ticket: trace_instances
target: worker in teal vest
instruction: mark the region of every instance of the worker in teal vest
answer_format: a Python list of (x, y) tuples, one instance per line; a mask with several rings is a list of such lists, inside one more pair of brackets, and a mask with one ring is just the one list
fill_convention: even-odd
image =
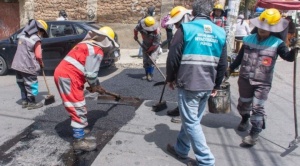
[[(237, 109), (242, 117), (242, 119), (237, 129), (240, 131), (247, 131), (249, 127), (249, 118), (252, 125), (249, 135), (242, 140), (244, 144), (252, 146), (256, 144), (259, 134), (265, 127), (265, 117), (266, 115), (264, 105), (268, 97), (269, 92), (271, 88), (275, 64), (278, 57), (278, 55), (283, 59), (290, 62), (294, 61), (294, 57), (297, 52), (296, 48), (289, 50), (284, 41), (286, 36), (278, 35), (283, 31), (285, 31), (288, 25), (288, 21), (281, 18), (280, 12), (276, 9), (272, 8), (264, 11), (260, 16), (250, 20), (250, 21), (255, 27), (254, 34), (248, 36), (243, 38), (243, 44), (236, 59), (230, 66), (226, 75), (230, 76), (231, 72), (239, 66), (241, 66), (239, 74), (238, 84), (239, 88), (239, 96)], [(251, 111), (253, 115), (250, 115)]]
[(212, 1), (204, 1), (198, 0), (193, 3), (193, 9), (192, 13), (195, 18), (190, 22), (186, 23), (182, 23), (173, 38), (168, 55), (166, 67), (167, 72), (167, 76), (166, 80), (170, 88), (174, 90), (175, 84), (178, 89), (178, 104), (182, 122), (182, 126), (174, 146), (169, 144), (167, 146), (167, 151), (178, 158), (187, 158), (190, 148), (192, 148), (194, 152), (196, 160), (189, 161), (188, 165), (196, 165), (215, 166), (215, 159), (207, 144), (200, 122), (205, 111), (207, 101), (210, 96), (215, 96), (222, 82), (227, 67), (226, 42), (226, 35), (224, 29), (218, 26), (211, 21), (209, 17), (209, 14), (212, 9), (213, 5)]

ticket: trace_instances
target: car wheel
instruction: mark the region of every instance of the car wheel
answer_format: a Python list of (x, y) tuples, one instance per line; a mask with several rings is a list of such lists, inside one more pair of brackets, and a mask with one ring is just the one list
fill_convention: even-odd
[(7, 70), (7, 65), (4, 59), (0, 56), (0, 76), (5, 75), (6, 74), (8, 69)]

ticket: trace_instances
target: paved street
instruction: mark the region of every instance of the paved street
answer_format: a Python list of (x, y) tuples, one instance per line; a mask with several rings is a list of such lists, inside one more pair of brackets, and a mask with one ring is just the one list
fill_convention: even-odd
[[(91, 134), (97, 137), (98, 146), (97, 151), (79, 155), (73, 154), (71, 147), (72, 138), (69, 118), (62, 105), (50, 71), (47, 79), (52, 93), (56, 99), (55, 103), (37, 110), (31, 110), (21, 109), (18, 89), (13, 72), (6, 76), (1, 77), (0, 90), (0, 142), (0, 165), (7, 165), (11, 166), (20, 165), (66, 165), (121, 166), (125, 165), (150, 166), (178, 166), (185, 165), (185, 161), (180, 161), (170, 156), (166, 150), (167, 143), (175, 143), (177, 134), (181, 125), (169, 122), (171, 118), (166, 115), (166, 110), (156, 113), (151, 110), (151, 106), (158, 102), (162, 87), (152, 87), (154, 83), (163, 79), (156, 70), (154, 82), (150, 83), (139, 79), (145, 73), (141, 66), (141, 59), (130, 57), (137, 54), (137, 50), (122, 50), (122, 59), (117, 64), (117, 68), (103, 69), (99, 76), (103, 86), (108, 90), (126, 96), (133, 96), (144, 100), (142, 104), (138, 107), (114, 104), (104, 104), (100, 101), (87, 99), (89, 125), (92, 130)], [(278, 60), (275, 71), (273, 86), (266, 104), (267, 116), (267, 129), (263, 131), (256, 146), (250, 148), (240, 147), (241, 139), (248, 133), (236, 131), (236, 127), (241, 120), (236, 109), (238, 95), (237, 78), (230, 78), (232, 111), (228, 114), (213, 114), (206, 111), (201, 123), (209, 146), (216, 158), (216, 166), (280, 166), (284, 165), (295, 166), (300, 162), (300, 147), (288, 154), (287, 149), (289, 143), (295, 138), (293, 111), (292, 89), (293, 63)], [(164, 96), (164, 100), (168, 101), (168, 109), (176, 108), (176, 92), (168, 89)], [(40, 75), (40, 94), (37, 100), (42, 100), (47, 94), (46, 87)], [(164, 63), (166, 56), (165, 52), (158, 61), (161, 68), (165, 73)], [(298, 97), (298, 111), (300, 108), (300, 98)], [(194, 158), (192, 150), (189, 157)], [(296, 95), (300, 96), (299, 87)], [(299, 83), (300, 74), (298, 76)]]

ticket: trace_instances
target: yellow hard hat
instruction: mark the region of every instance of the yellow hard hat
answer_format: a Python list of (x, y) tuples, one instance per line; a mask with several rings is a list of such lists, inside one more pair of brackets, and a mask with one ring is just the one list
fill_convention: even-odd
[(107, 26), (105, 26), (101, 28), (98, 30), (104, 33), (109, 37), (112, 39), (116, 38), (115, 37), (115, 34), (113, 30), (111, 30), (113, 29)]
[(290, 22), (285, 19), (281, 19), (281, 15), (279, 11), (278, 10), (274, 8), (269, 8), (271, 9), (267, 9), (260, 14), (260, 16), (252, 19), (250, 19), (251, 24), (258, 28), (268, 31), (278, 33), (276, 32), (280, 32), (286, 29), (289, 23)]
[(165, 23), (168, 24), (173, 24), (179, 22), (183, 18), (185, 14), (189, 13), (190, 15), (191, 11), (182, 6), (177, 6), (173, 8), (170, 12), (170, 19)]
[(180, 13), (187, 11), (187, 9), (185, 7), (181, 6), (177, 6), (173, 8), (170, 13), (170, 17), (172, 18), (177, 16), (181, 14)]
[(47, 23), (43, 20), (36, 20), (43, 26), (39, 27), (43, 29), (46, 31), (47, 31), (48, 27)]
[(151, 16), (149, 16), (145, 18), (144, 21), (144, 22), (147, 27), (151, 27), (151, 26), (155, 25), (155, 19)]
[(42, 36), (46, 38), (49, 37), (48, 33), (47, 32), (48, 28), (48, 24), (43, 20), (37, 20), (37, 25), (39, 28), (44, 30), (44, 35)]
[(222, 5), (220, 4), (216, 4), (213, 9), (214, 10), (222, 10), (223, 12), (224, 9)]
[(265, 11), (260, 14), (259, 19), (261, 21), (265, 22), (270, 25), (274, 25), (278, 24), (281, 18), (281, 14), (280, 13), (277, 9), (273, 8), (269, 8), (271, 9), (266, 9)]

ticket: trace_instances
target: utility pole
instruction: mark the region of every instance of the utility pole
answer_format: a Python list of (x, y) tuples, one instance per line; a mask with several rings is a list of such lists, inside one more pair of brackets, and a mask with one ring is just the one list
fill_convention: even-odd
[(228, 3), (229, 12), (227, 16), (227, 24), (226, 28), (227, 38), (227, 46), (231, 49), (227, 49), (227, 53), (230, 53), (228, 54), (229, 56), (232, 52), (231, 48), (232, 50), (234, 47), (234, 43), (236, 27), (236, 22), (239, 10), (239, 8), (241, 0), (229, 0)]

